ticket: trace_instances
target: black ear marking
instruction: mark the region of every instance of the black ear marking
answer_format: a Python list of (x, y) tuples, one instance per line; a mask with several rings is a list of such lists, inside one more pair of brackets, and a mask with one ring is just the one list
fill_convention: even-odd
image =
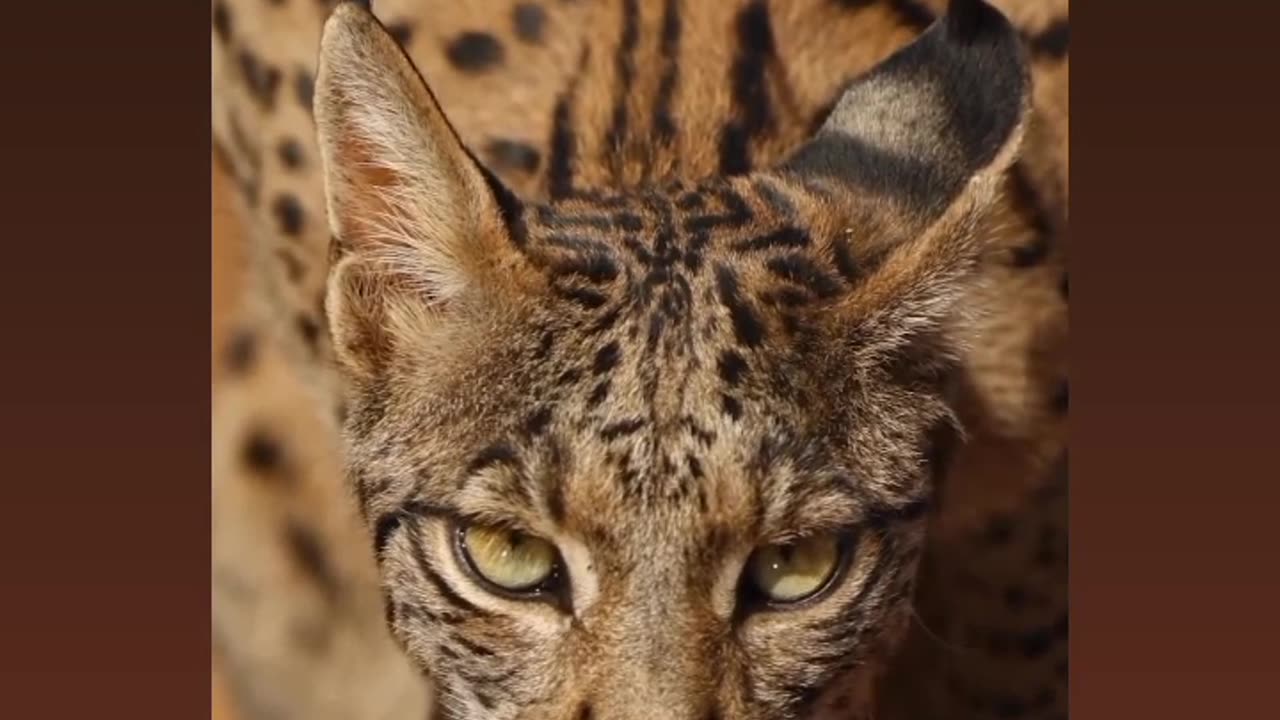
[(783, 169), (836, 181), (863, 191), (895, 198), (915, 211), (934, 216), (952, 202), (969, 179), (1003, 158), (1002, 152), (1018, 142), (1027, 107), (1030, 87), (1029, 67), (1018, 34), (1000, 12), (981, 0), (953, 0), (947, 13), (918, 38), (848, 87), (814, 138), (786, 161)]

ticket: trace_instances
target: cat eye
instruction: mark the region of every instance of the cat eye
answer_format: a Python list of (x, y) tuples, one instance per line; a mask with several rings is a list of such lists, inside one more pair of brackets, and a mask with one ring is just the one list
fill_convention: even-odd
[(543, 590), (556, 579), (559, 567), (559, 555), (554, 545), (546, 540), (511, 529), (481, 525), (469, 525), (458, 529), (458, 549), (473, 573), (485, 582), (506, 593), (519, 594), (535, 594)]
[(747, 580), (760, 595), (771, 604), (793, 604), (811, 598), (826, 588), (840, 567), (844, 552), (844, 545), (836, 535), (829, 534), (807, 538), (788, 544), (770, 545), (757, 549), (747, 561)]

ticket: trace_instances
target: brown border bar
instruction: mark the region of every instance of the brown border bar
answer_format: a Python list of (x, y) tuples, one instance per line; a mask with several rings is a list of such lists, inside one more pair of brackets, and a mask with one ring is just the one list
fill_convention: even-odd
[(0, 298), (0, 611), (0, 716), (11, 718), (205, 718), (209, 711), (209, 220), (209, 9), (202, 3), (155, 0), (141, 3), (70, 2), (6, 5), (0, 54), (4, 110), (0, 114), (3, 215)]
[[(200, 718), (209, 715), (208, 468), (209, 201), (207, 8), (202, 4), (153, 0), (147, 3), (27, 3), (8, 7), (0, 59), (5, 76), (0, 142), (4, 142), (0, 384), (0, 716), (23, 718)], [(1269, 3), (1130, 2), (1079, 3), (1075, 20), (1073, 320), (1072, 709), (1078, 718), (1253, 718), (1274, 715), (1280, 668), (1272, 617), (1280, 603), (1280, 565), (1273, 557), (1280, 493), (1274, 448), (1280, 410), (1275, 176), (1280, 110), (1274, 91), (1275, 10)]]
[(1280, 340), (1277, 336), (1277, 153), (1280, 107), (1274, 75), (1278, 7), (1266, 2), (1190, 3), (1132, 1), (1075, 4), (1073, 42), (1074, 243), (1072, 247), (1072, 559), (1071, 710), (1076, 718), (1262, 718), (1276, 715), (1280, 668), (1275, 615), (1280, 606), (1280, 563), (1276, 559), (1280, 477), (1275, 451), (1280, 412)]

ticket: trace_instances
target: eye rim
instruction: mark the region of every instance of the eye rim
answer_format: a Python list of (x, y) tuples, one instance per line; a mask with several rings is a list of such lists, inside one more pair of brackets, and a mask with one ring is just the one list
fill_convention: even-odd
[[(463, 520), (456, 520), (451, 531), (453, 539), (452, 546), (456, 558), (471, 580), (487, 592), (501, 598), (518, 602), (540, 602), (552, 605), (566, 612), (571, 612), (568, 577), (559, 547), (551, 540), (535, 534), (497, 524)], [(544, 579), (526, 589), (514, 590), (503, 586), (488, 578), (477, 566), (466, 546), (466, 532), (473, 528), (485, 528), (508, 532), (518, 532), (545, 542), (552, 548), (554, 555), (551, 569)]]
[[(747, 614), (762, 611), (775, 612), (789, 612), (801, 610), (819, 604), (844, 582), (850, 569), (862, 535), (860, 531), (834, 531), (798, 538), (789, 543), (771, 543), (758, 546), (748, 555), (740, 577), (739, 595), (742, 600), (739, 605)], [(784, 545), (792, 545), (825, 535), (834, 537), (836, 545), (836, 561), (827, 577), (813, 591), (794, 600), (776, 600), (756, 584), (751, 574), (751, 562), (762, 549)]]

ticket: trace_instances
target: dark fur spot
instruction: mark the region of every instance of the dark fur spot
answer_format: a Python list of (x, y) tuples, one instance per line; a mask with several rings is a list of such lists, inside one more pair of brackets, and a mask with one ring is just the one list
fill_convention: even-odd
[(644, 229), (644, 223), (643, 219), (636, 215), (631, 213), (620, 213), (613, 218), (618, 227), (626, 232), (637, 233)]
[(277, 257), (285, 268), (286, 276), (290, 282), (296, 284), (300, 283), (305, 274), (305, 269), (303, 265), (296, 255), (284, 248), (278, 248), (276, 254)]
[(595, 386), (588, 398), (587, 403), (589, 407), (593, 407), (597, 406), (605, 400), (609, 394), (611, 383), (607, 378)]
[(765, 332), (764, 326), (756, 314), (741, 295), (736, 275), (726, 266), (718, 265), (716, 269), (718, 292), (722, 304), (729, 310), (737, 341), (748, 347), (755, 347), (763, 341)]
[(1040, 55), (1045, 55), (1055, 60), (1059, 60), (1067, 56), (1069, 43), (1069, 21), (1065, 19), (1058, 19), (1040, 33), (1033, 37), (1030, 44), (1033, 53)]
[(260, 60), (249, 49), (242, 49), (238, 54), (237, 58), (242, 78), (256, 101), (264, 107), (269, 109), (274, 107), (275, 94), (280, 82), (281, 74), (279, 69), (265, 64)]
[(223, 0), (216, 0), (213, 6), (212, 25), (214, 31), (220, 42), (225, 44), (230, 41), (232, 33), (232, 17), (229, 9)]
[(694, 455), (690, 454), (686, 456), (687, 463), (691, 476), (695, 479), (701, 479), (705, 475), (700, 461)]
[(301, 167), (303, 163), (303, 150), (301, 145), (298, 141), (291, 138), (286, 138), (281, 141), (277, 148), (277, 154), (282, 164), (289, 169), (297, 169)]
[(740, 419), (742, 412), (742, 406), (739, 400), (727, 394), (722, 394), (722, 408), (725, 414), (735, 420)]
[(1062, 380), (1055, 391), (1051, 401), (1052, 411), (1060, 415), (1066, 414), (1068, 410), (1069, 392), (1068, 380)]
[(304, 222), (304, 212), (297, 198), (290, 194), (281, 194), (275, 199), (272, 209), (281, 232), (288, 236), (295, 237), (301, 234)]
[(314, 318), (305, 313), (299, 313), (295, 320), (297, 328), (304, 341), (313, 352), (319, 351), (319, 342), (321, 331), (321, 327)]
[(737, 385), (748, 370), (748, 365), (740, 354), (732, 350), (726, 350), (721, 354), (718, 365), (718, 370), (721, 378), (728, 384), (732, 386)]
[(256, 339), (249, 331), (238, 331), (231, 337), (225, 352), (225, 359), (228, 370), (237, 374), (242, 374), (250, 369), (256, 358), (256, 352), (257, 346)]
[(387, 31), (401, 47), (407, 49), (413, 34), (413, 29), (411, 24), (406, 21), (397, 21), (389, 23), (385, 26)]
[(619, 361), (621, 356), (620, 345), (615, 341), (599, 349), (594, 358), (592, 370), (594, 374), (601, 374), (607, 372), (615, 367)]
[(527, 434), (533, 437), (539, 436), (545, 431), (551, 420), (552, 416), (552, 412), (550, 406), (542, 406), (528, 417), (524, 423), (524, 429)]
[(292, 521), (285, 526), (285, 540), (290, 553), (300, 569), (314, 581), (331, 602), (339, 593), (339, 584), (319, 537), (310, 529)]
[(593, 720), (593, 711), (591, 706), (589, 703), (583, 702), (579, 709), (576, 716), (576, 720)]
[(313, 110), (314, 84), (314, 79), (310, 72), (304, 69), (298, 69), (295, 76), (294, 87), (295, 98), (302, 107), (310, 114)]
[(1026, 245), (1012, 249), (1010, 263), (1017, 268), (1029, 268), (1040, 264), (1048, 257), (1051, 245), (1047, 236), (1038, 234)]
[(289, 637), (293, 644), (306, 655), (315, 656), (322, 655), (329, 649), (332, 636), (332, 629), (327, 623), (301, 620), (295, 620), (289, 624)]
[(705, 205), (705, 199), (702, 194), (696, 191), (692, 191), (679, 197), (675, 203), (680, 210), (689, 211), (700, 209)]
[(532, 173), (537, 170), (541, 159), (538, 150), (530, 145), (519, 141), (503, 139), (493, 139), (485, 146), (485, 154), (496, 169)]
[(458, 69), (465, 72), (481, 72), (501, 64), (504, 59), (504, 49), (499, 40), (489, 33), (477, 31), (468, 31), (460, 34), (447, 45), (446, 54), (449, 61)]
[(550, 330), (545, 330), (541, 337), (539, 347), (535, 354), (535, 358), (541, 360), (548, 357), (553, 346), (555, 338), (554, 332)]
[(284, 461), (284, 452), (277, 440), (263, 429), (257, 429), (249, 433), (243, 449), (243, 461), (253, 470), (260, 473), (271, 473), (282, 468)]
[(542, 41), (546, 18), (546, 14), (542, 7), (534, 3), (522, 2), (513, 7), (512, 20), (517, 37), (526, 43), (536, 44)]

